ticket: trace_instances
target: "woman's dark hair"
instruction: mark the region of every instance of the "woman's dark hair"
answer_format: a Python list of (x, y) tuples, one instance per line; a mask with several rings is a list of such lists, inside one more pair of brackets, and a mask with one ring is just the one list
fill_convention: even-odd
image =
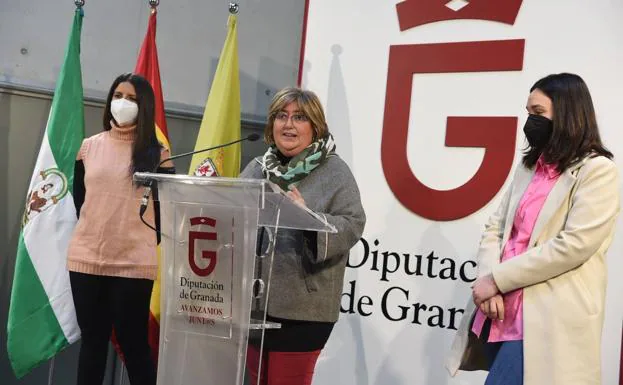
[(562, 172), (572, 165), (588, 155), (596, 156), (602, 155), (612, 159), (614, 155), (604, 147), (601, 140), (592, 99), (586, 84), (580, 76), (568, 73), (550, 74), (539, 80), (531, 87), (530, 92), (538, 89), (551, 99), (553, 110), (553, 129), (551, 137), (544, 149), (528, 146), (524, 153), (523, 164), (528, 168), (533, 168), (542, 154), (546, 163), (558, 164), (558, 171)]
[(139, 172), (152, 172), (158, 164), (160, 160), (160, 151), (161, 147), (157, 139), (155, 131), (155, 101), (153, 89), (148, 81), (143, 77), (139, 75), (131, 73), (126, 73), (117, 77), (112, 84), (107, 97), (103, 120), (104, 131), (111, 130), (111, 123), (114, 119), (111, 112), (110, 107), (115, 90), (120, 83), (127, 82), (134, 86), (136, 94), (136, 102), (138, 106), (138, 112), (136, 124), (137, 128), (137, 133), (133, 143), (132, 154), (132, 162), (130, 166), (130, 173)]

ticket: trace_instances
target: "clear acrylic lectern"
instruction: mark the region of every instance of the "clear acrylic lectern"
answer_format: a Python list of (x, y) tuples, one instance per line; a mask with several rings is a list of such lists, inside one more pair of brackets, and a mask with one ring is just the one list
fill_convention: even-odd
[[(245, 377), (246, 352), (250, 331), (254, 330), (263, 338), (263, 329), (280, 326), (266, 321), (266, 308), (270, 295), (270, 274), (275, 247), (276, 234), (280, 228), (286, 228), (335, 233), (335, 228), (313, 212), (296, 204), (275, 185), (265, 180), (197, 177), (180, 175), (135, 173), (134, 180), (157, 187), (161, 224), (161, 301), (158, 385), (243, 385)], [(264, 228), (268, 241), (260, 252), (257, 246), (259, 228)], [(255, 267), (258, 263), (269, 274), (261, 276)]]

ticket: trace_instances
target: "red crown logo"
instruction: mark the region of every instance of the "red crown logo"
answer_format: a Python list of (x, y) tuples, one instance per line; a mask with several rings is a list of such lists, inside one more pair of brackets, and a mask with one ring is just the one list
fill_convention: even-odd
[[(519, 12), (523, 0), (455, 0), (451, 1), (447, 0), (406, 0), (396, 5), (398, 15), (400, 30), (403, 31), (422, 25), (442, 21), (450, 20), (469, 19), (488, 20), (513, 25)], [(462, 7), (451, 8), (451, 3), (455, 3)]]

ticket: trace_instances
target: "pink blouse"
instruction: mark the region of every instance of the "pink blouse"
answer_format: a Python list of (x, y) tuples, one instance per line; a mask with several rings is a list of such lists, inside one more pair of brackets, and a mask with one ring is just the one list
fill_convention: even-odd
[[(540, 157), (537, 163), (535, 173), (530, 183), (522, 197), (516, 211), (509, 239), (505, 245), (501, 258), (501, 262), (522, 254), (528, 249), (530, 240), (538, 215), (544, 204), (547, 197), (560, 175), (556, 169), (556, 165), (546, 164)], [(523, 340), (523, 289), (518, 289), (503, 295), (504, 309), (504, 320), (492, 320), (488, 342), (495, 342), (519, 340)], [(472, 331), (479, 337), (487, 317), (479, 308), (473, 323)]]

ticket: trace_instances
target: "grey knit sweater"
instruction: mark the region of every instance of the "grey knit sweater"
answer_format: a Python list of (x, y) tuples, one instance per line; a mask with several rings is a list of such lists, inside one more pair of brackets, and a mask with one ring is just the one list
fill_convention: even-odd
[[(319, 233), (307, 231), (279, 229), (274, 257), (268, 308), (268, 315), (285, 319), (328, 322), (335, 322), (338, 318), (345, 268), (350, 250), (361, 237), (366, 219), (357, 184), (347, 164), (338, 156), (332, 154), (319, 166), (303, 179), (297, 187), (304, 199), (308, 208), (322, 216), (339, 231), (335, 234)], [(262, 158), (256, 158), (248, 164), (240, 175), (241, 178), (265, 179), (260, 162)]]

